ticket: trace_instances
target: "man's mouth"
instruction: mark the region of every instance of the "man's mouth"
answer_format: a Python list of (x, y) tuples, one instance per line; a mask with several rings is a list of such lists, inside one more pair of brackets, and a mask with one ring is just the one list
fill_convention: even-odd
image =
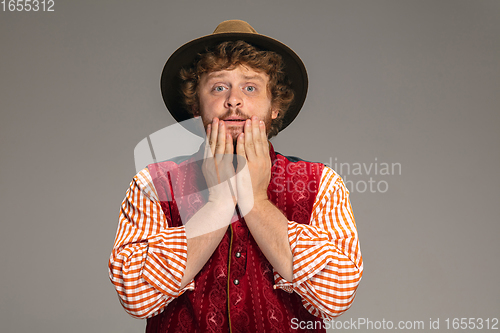
[(247, 120), (243, 118), (225, 118), (227, 119), (223, 119), (223, 121), (229, 124), (238, 124), (243, 123)]

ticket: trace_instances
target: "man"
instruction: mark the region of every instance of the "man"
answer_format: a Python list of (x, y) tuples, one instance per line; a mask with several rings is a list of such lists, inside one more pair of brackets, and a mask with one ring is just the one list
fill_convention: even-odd
[(234, 20), (221, 23), (212, 34), (187, 43), (176, 51), (167, 62), (162, 77), (162, 94), (169, 110), (178, 122), (194, 117), (202, 120), (207, 139), (199, 152), (190, 157), (151, 164), (134, 177), (122, 206), (118, 230), (109, 264), (110, 276), (126, 311), (136, 318), (148, 318), (147, 332), (289, 332), (305, 329), (312, 332), (324, 332), (321, 319), (332, 319), (347, 310), (352, 303), (363, 269), (356, 228), (346, 188), (338, 175), (324, 164), (307, 162), (277, 154), (268, 140), (293, 121), (303, 104), (307, 89), (307, 74), (301, 61), (292, 50), (280, 42), (259, 34), (246, 22)]

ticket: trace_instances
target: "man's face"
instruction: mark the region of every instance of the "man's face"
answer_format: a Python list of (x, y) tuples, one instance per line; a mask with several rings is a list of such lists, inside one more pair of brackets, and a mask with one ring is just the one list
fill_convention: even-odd
[(262, 72), (258, 72), (247, 66), (240, 65), (230, 70), (224, 70), (208, 73), (202, 76), (198, 87), (199, 107), (199, 111), (197, 115), (201, 116), (205, 129), (212, 121), (214, 117), (224, 120), (227, 130), (231, 135), (234, 141), (243, 131), (245, 120), (250, 118), (254, 115), (265, 122), (268, 133), (272, 120), (278, 116), (278, 110), (272, 110), (271, 101), (271, 97), (267, 87), (269, 80), (268, 75)]

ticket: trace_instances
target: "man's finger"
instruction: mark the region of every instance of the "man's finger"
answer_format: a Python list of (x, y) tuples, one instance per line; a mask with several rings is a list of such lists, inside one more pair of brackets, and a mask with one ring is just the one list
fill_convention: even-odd
[(218, 118), (214, 118), (212, 122), (210, 140), (210, 144), (212, 155), (213, 157), (215, 154), (215, 147), (216, 145), (219, 128), (218, 127)]
[(237, 170), (238, 174), (243, 168), (246, 164), (245, 143), (244, 145), (245, 140), (245, 136), (242, 132), (237, 138), (236, 148), (237, 158)]
[(213, 157), (213, 153), (212, 152), (210, 143), (211, 131), (211, 124), (208, 124), (207, 127), (207, 133), (205, 143), (204, 159), (210, 158)]
[(255, 153), (258, 157), (263, 155), (263, 143), (261, 137), (261, 128), (259, 119), (255, 116), (253, 116), (252, 119), (252, 134), (254, 145)]
[(225, 145), (226, 138), (225, 137), (226, 134), (225, 129), (225, 125), (223, 121), (222, 120), (218, 122), (218, 129), (219, 131), (217, 137), (217, 141), (215, 151), (216, 156), (219, 161), (222, 157), (226, 148)]
[(261, 137), (262, 147), (264, 155), (268, 156), (269, 154), (269, 145), (267, 137), (266, 128), (264, 121), (260, 120), (259, 123)]
[(228, 133), (226, 133), (226, 137), (225, 142), (226, 140), (225, 149), (225, 154), (232, 154), (234, 153), (233, 142), (230, 134)]
[(245, 135), (244, 133), (240, 133), (237, 138), (236, 149), (237, 156), (238, 155), (245, 157), (245, 144), (244, 146), (245, 140)]
[(249, 119), (247, 119), (244, 126), (244, 131), (245, 135), (244, 140), (244, 144), (246, 157), (250, 160), (252, 160), (255, 156), (255, 146), (253, 141), (254, 139), (252, 133), (252, 121)]

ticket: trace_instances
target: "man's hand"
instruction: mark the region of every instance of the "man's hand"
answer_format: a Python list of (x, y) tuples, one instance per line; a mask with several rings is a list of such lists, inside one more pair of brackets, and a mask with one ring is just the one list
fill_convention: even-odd
[(207, 138), (205, 148), (202, 170), (204, 176), (209, 190), (209, 202), (221, 203), (225, 205), (232, 205), (233, 208), (236, 203), (236, 198), (235, 173), (232, 161), (234, 148), (230, 134), (226, 133), (226, 127), (223, 121), (219, 121), (219, 118), (214, 118), (211, 124), (207, 125)]
[(255, 116), (250, 119), (246, 120), (243, 133), (238, 136), (236, 147), (236, 151), (238, 156), (238, 172), (236, 176), (237, 182), (238, 202), (243, 211), (248, 212), (252, 209), (253, 205), (268, 200), (267, 190), (271, 176), (271, 162), (269, 154), (269, 146), (264, 122)]
[[(207, 129), (207, 136), (202, 167), (202, 171), (208, 187), (209, 194), (208, 201), (205, 206), (198, 211), (185, 225), (186, 235), (188, 239), (210, 234), (217, 230), (225, 230), (230, 223), (236, 202), (236, 185), (235, 174), (233, 164), (233, 145), (231, 137), (226, 132), (224, 123), (215, 117), (211, 125), (210, 123)], [(224, 233), (217, 233), (218, 237)]]

